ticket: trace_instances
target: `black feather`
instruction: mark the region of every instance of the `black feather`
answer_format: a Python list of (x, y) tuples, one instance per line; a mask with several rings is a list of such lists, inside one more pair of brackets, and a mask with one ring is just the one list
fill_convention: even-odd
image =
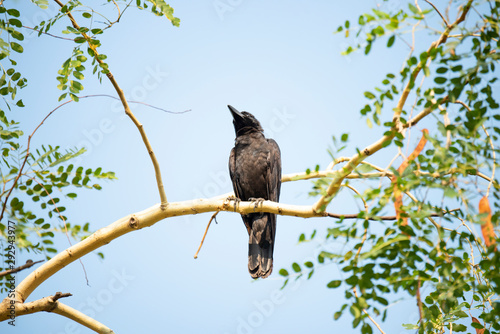
[[(243, 201), (247, 201), (253, 198), (269, 200), (279, 202), (281, 180), (281, 164), (280, 149), (275, 141), (264, 137), (263, 130), (258, 120), (251, 114), (247, 112), (240, 112), (231, 106), (228, 106), (233, 116), (233, 121), (236, 135), (235, 146), (231, 151), (229, 162), (230, 175), (236, 197)], [(259, 277), (266, 278), (271, 274), (273, 266), (273, 255), (276, 227), (276, 214), (266, 213), (251, 213), (242, 217), (249, 235), (249, 243), (248, 266), (250, 274), (254, 279)]]

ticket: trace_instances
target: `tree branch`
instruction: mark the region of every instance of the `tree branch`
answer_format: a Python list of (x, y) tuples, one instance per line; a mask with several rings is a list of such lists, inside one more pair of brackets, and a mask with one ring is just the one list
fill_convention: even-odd
[(34, 262), (31, 260), (27, 260), (25, 264), (18, 267), (0, 272), (0, 277), (1, 277), (18, 272), (31, 267), (35, 264), (39, 263), (44, 261), (45, 260), (41, 260)]
[[(216, 211), (211, 217), (208, 223), (205, 231), (201, 241), (199, 247), (194, 256), (194, 259), (197, 259), (198, 257), (199, 251), (200, 251), (203, 244), (209, 228), (211, 224), (212, 220), (214, 220), (215, 219), (217, 215), (220, 211)], [(217, 220), (216, 221), (217, 223)]]
[[(370, 315), (366, 310), (365, 308), (362, 308), (363, 313), (365, 313), (365, 314), (370, 320), (377, 328), (381, 333), (381, 334), (385, 334), (385, 333), (380, 326)], [(358, 297), (356, 286), (353, 289), (354, 294), (357, 299)]]
[(437, 12), (444, 22), (447, 28), (449, 25), (447, 21), (443, 15), (441, 13), (436, 7), (434, 4), (427, 0), (423, 0), (433, 7), (436, 12)]
[(438, 103), (436, 100), (432, 100), (433, 105), (430, 106), (421, 111), (421, 112), (411, 119), (402, 127), (407, 128), (414, 126), (422, 119), (428, 115), (441, 105), (447, 102), (448, 102), (449, 98), (447, 94), (446, 96), (442, 98), (439, 102), (438, 106), (434, 105)]
[(55, 35), (45, 32), (41, 30), (38, 30), (34, 28), (26, 26), (22, 26), (23, 28), (35, 31), (40, 33), (43, 34), (59, 39), (71, 41), (73, 42), (74, 40), (75, 39), (63, 37)]
[(106, 326), (92, 318), (81, 312), (69, 306), (62, 303), (58, 302), (55, 308), (51, 312), (61, 315), (74, 321), (98, 333), (103, 334), (114, 334), (113, 330), (112, 330)]
[(109, 334), (115, 333), (109, 328), (90, 317), (77, 310), (58, 301), (59, 299), (71, 296), (73, 295), (70, 293), (65, 293), (57, 292), (55, 295), (46, 297), (32, 302), (22, 303), (6, 298), (0, 305), (0, 322), (11, 318), (11, 310), (16, 317), (39, 312), (49, 312), (61, 315), (81, 324), (98, 333)]
[[(137, 127), (140, 133), (154, 167), (158, 190), (160, 195), (161, 204), (161, 208), (164, 209), (168, 203), (164, 188), (159, 164), (142, 125), (131, 111), (128, 103), (122, 90), (118, 84), (112, 73), (108, 70), (106, 74), (116, 91), (125, 110), (125, 112)], [(86, 40), (89, 46), (93, 51), (95, 60), (101, 65), (104, 65), (103, 59), (101, 60), (94, 44), (91, 43), (91, 39), (85, 32), (81, 32), (81, 34)], [(71, 13), (72, 12), (67, 12), (66, 14), (71, 21), (74, 28), (80, 31), (80, 27)], [(59, 0), (54, 0), (61, 8), (65, 5)]]
[[(161, 204), (157, 204), (145, 210), (124, 217), (105, 227), (98, 230), (82, 241), (61, 252), (31, 273), (16, 287), (16, 300), (23, 303), (34, 290), (48, 278), (69, 264), (92, 251), (105, 245), (125, 234), (153, 225), (159, 221), (170, 217), (220, 211), (236, 212), (242, 214), (247, 214), (255, 212), (268, 212), (282, 215), (306, 218), (317, 217), (352, 218), (358, 218), (358, 215), (341, 215), (314, 211), (311, 206), (292, 205), (268, 201), (264, 201), (256, 206), (255, 202), (243, 202), (220, 198), (213, 199), (201, 199), (170, 203), (165, 209), (161, 209)], [(369, 217), (366, 219), (378, 220), (389, 217)], [(7, 310), (0, 310), (0, 320), (3, 313)], [(390, 217), (392, 221), (396, 217)]]
[(0, 216), (0, 220), (3, 218), (4, 214), (8, 201), (8, 200), (18, 181), (22, 174), (22, 172), (24, 168), (28, 158), (30, 154), (30, 148), (31, 140), (34, 135), (38, 129), (42, 126), (46, 119), (52, 115), (56, 110), (65, 105), (71, 102), (72, 101), (68, 101), (66, 102), (61, 104), (54, 109), (48, 114), (28, 137), (28, 139), (25, 158), (24, 157), (23, 163), (22, 163), (17, 176), (14, 181), (14, 182), (7, 195), (6, 196), (2, 209)]
[[(48, 312), (52, 312), (56, 308), (58, 303), (58, 299), (73, 296), (69, 293), (65, 293), (57, 292), (54, 296), (50, 296), (31, 302), (25, 303), (21, 303), (8, 298), (5, 298), (0, 305), (1, 309), (0, 316), (0, 321), (4, 321), (8, 319), (11, 313), (13, 304), (15, 308), (15, 317), (34, 313), (43, 311)], [(5, 309), (8, 312), (4, 312)]]
[[(373, 154), (392, 141), (396, 134), (402, 132), (404, 128), (401, 124), (400, 119), (402, 111), (409, 94), (413, 87), (416, 78), (424, 66), (427, 59), (420, 61), (413, 71), (407, 84), (399, 99), (394, 113), (393, 122), (394, 124), (389, 134), (384, 136), (379, 140), (358, 153), (352, 156), (350, 160), (342, 169), (337, 172), (327, 190), (325, 195), (320, 198), (313, 206), (313, 210), (316, 212), (324, 211), (338, 191), (342, 182), (356, 167), (362, 161), (368, 156)], [(473, 0), (469, 0), (462, 10), (461, 15), (457, 18), (455, 22), (448, 26), (438, 39), (431, 44), (427, 51), (427, 55), (434, 49), (446, 41), (449, 34), (456, 26), (464, 20), (472, 4)], [(423, 118), (428, 114), (420, 116)]]
[[(7, 204), (8, 200), (18, 181), (21, 176), (30, 153), (30, 146), (31, 140), (34, 135), (37, 131), (44, 123), (55, 111), (64, 106), (75, 101), (69, 100), (63, 103), (62, 103), (47, 114), (41, 122), (35, 129), (28, 138), (26, 153), (23, 162), (15, 179), (12, 186), (8, 192), (5, 199), (0, 216), (0, 221), (3, 217)], [(180, 112), (174, 112), (170, 111), (154, 106), (141, 102), (134, 101), (130, 101), (130, 103), (136, 103), (145, 105), (149, 107), (163, 111), (169, 113), (176, 114), (180, 114), (191, 111), (187, 110)], [(110, 97), (114, 99), (120, 100), (120, 99), (110, 95), (104, 94), (95, 94), (93, 95), (79, 96), (78, 99), (83, 99), (93, 97)]]

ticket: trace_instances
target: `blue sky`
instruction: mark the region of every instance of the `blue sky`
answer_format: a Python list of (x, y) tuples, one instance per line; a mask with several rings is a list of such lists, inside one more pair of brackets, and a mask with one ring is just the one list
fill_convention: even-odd
[[(379, 138), (382, 129), (369, 129), (358, 112), (366, 102), (363, 93), (381, 81), (387, 72), (397, 73), (408, 50), (399, 40), (389, 52), (382, 44), (375, 46), (370, 58), (358, 53), (345, 57), (339, 55), (349, 41), (333, 31), (347, 19), (357, 21), (358, 15), (377, 5), (376, 1), (358, 2), (354, 5), (338, 1), (274, 1), (270, 3), (246, 0), (170, 2), (181, 21), (180, 28), (173, 27), (167, 20), (132, 8), (127, 11), (120, 22), (103, 37), (101, 52), (107, 55), (110, 69), (128, 98), (173, 111), (192, 110), (180, 116), (133, 104), (133, 112), (143, 124), (160, 164), (167, 196), (170, 202), (223, 194), (232, 191), (227, 168), (229, 154), (234, 142), (234, 130), (227, 104), (252, 113), (261, 121), (268, 137), (273, 137), (281, 147), (284, 174), (304, 171), (319, 164), (323, 169), (331, 162), (326, 150), (331, 143), (331, 136), (349, 132), (351, 141), (344, 153), (347, 157)], [(326, 289), (327, 282), (342, 277), (335, 264), (319, 268), (311, 280), (297, 280), (280, 291), (283, 281), (277, 270), (316, 257), (327, 228), (336, 224), (333, 220), (278, 217), (277, 238), (274, 257), (274, 273), (266, 280), (252, 281), (247, 271), (247, 233), (238, 214), (222, 213), (211, 227), (198, 259), (192, 259), (211, 214), (166, 219), (149, 228), (123, 236), (99, 250), (105, 253), (104, 262), (92, 253), (83, 259), (91, 286), (86, 285), (81, 265), (76, 262), (63, 269), (40, 286), (28, 299), (35, 300), (61, 291), (73, 293), (64, 302), (94, 317), (118, 333), (265, 333), (334, 332), (353, 333), (350, 314), (334, 322), (333, 315), (343, 303), (343, 289)], [(58, 144), (64, 147), (86, 146), (88, 152), (77, 162), (82, 166), (116, 171), (117, 181), (102, 184), (103, 191), (79, 192), (78, 200), (66, 202), (68, 215), (76, 225), (90, 222), (94, 231), (126, 215), (146, 209), (159, 201), (152, 165), (137, 130), (115, 101), (107, 98), (92, 98), (68, 105), (54, 113), (34, 137), (34, 144)], [(22, 94), (27, 108), (15, 112), (27, 134), (57, 105), (56, 72), (74, 47), (71, 42), (43, 36), (27, 38), (24, 44), (25, 53), (19, 58), (22, 72), (29, 74), (29, 85)], [(54, 334), (91, 332), (67, 319), (54, 314), (41, 313), (17, 318), (15, 330), (3, 323), (1, 332), (16, 333), (40, 332)], [(416, 322), (416, 309), (411, 299), (391, 307), (385, 332), (404, 332), (401, 323)], [(308, 181), (282, 184), (281, 203), (312, 204), (316, 200), (307, 196), (312, 184)], [(101, 84), (87, 72), (82, 94), (116, 94), (105, 78)], [(353, 197), (340, 195), (334, 201), (328, 211), (338, 213), (353, 213), (361, 206)], [(45, 17), (42, 10), (19, 1), (26, 19), (22, 23), (32, 26)], [(315, 243), (296, 244), (300, 233), (310, 235), (315, 228), (319, 234)], [(393, 155), (394, 151), (378, 153), (370, 162), (385, 164)], [(35, 254), (20, 254), (17, 263), (24, 263), (27, 258), (39, 259)], [(69, 245), (65, 237), (59, 237), (58, 248), (62, 250)], [(395, 8), (403, 4), (397, 1), (380, 5)], [(18, 283), (27, 275), (26, 271), (17, 275)], [(222, 3), (227, 6), (225, 11), (216, 10)]]

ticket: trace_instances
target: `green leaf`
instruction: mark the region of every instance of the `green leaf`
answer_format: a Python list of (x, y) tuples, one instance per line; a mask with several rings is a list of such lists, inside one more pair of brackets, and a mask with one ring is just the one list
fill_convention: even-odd
[(67, 162), (67, 161), (76, 157), (84, 153), (85, 153), (86, 149), (82, 148), (81, 149), (75, 152), (73, 151), (69, 151), (62, 155), (56, 160), (52, 162), (49, 166), (49, 167), (53, 167), (62, 163)]
[(444, 77), (437, 77), (433, 79), (435, 80), (434, 81), (438, 84), (443, 84), (448, 80)]
[(20, 41), (23, 41), (24, 39), (24, 35), (21, 33), (17, 31), (13, 30), (11, 33), (11, 36), (16, 39)]
[(448, 68), (446, 67), (440, 67), (436, 69), (436, 73), (443, 74), (447, 72), (448, 70)]
[(80, 44), (86, 42), (86, 39), (83, 37), (79, 36), (75, 38), (74, 41), (76, 43)]
[(12, 18), (11, 18), (8, 20), (9, 24), (10, 24), (19, 28), (22, 28), (22, 24), (20, 20)]
[(369, 99), (374, 99), (377, 97), (374, 94), (368, 91), (366, 91), (365, 93), (364, 91), (364, 96)]
[(330, 281), (327, 285), (328, 288), (336, 288), (340, 286), (342, 282), (341, 280), (334, 280)]
[(72, 93), (69, 93), (71, 99), (75, 102), (79, 102), (79, 100), (78, 96)]
[(8, 9), (7, 12), (10, 15), (15, 17), (19, 17), (20, 15), (19, 11), (15, 9)]
[(300, 265), (295, 262), (292, 265), (293, 270), (297, 273), (300, 272), (301, 272), (301, 268)]
[(366, 121), (368, 127), (370, 128), (374, 127), (373, 126), (371, 119), (367, 118)]
[(395, 39), (395, 35), (393, 35), (388, 39), (387, 46), (388, 48), (392, 47), (393, 43), (394, 45)]
[(23, 53), (23, 47), (19, 44), (15, 42), (11, 42), (10, 44), (12, 49), (17, 52), (19, 53)]
[(421, 14), (420, 10), (411, 3), (408, 3), (408, 6), (411, 12), (413, 12), (415, 15), (420, 16)]
[(400, 235), (400, 236), (395, 237), (388, 240), (384, 242), (381, 242), (374, 246), (372, 249), (365, 253), (362, 253), (360, 257), (362, 259), (366, 259), (370, 257), (374, 256), (380, 252), (383, 249), (393, 244), (408, 240), (409, 236), (404, 235)]
[(285, 277), (289, 276), (289, 274), (287, 270), (285, 269), (280, 269), (279, 273), (280, 275)]
[(452, 328), (453, 332), (463, 332), (467, 331), (467, 327), (465, 325), (461, 324), (452, 323)]
[(82, 73), (75, 70), (73, 73), (74, 77), (79, 80), (83, 80), (84, 79), (84, 75)]
[(65, 97), (66, 99), (67, 93), (65, 93), (63, 94), (60, 96), (59, 95), (58, 102), (59, 102), (63, 100)]
[(418, 330), (419, 328), (419, 326), (418, 325), (410, 324), (404, 324), (402, 325), (404, 329), (409, 330)]

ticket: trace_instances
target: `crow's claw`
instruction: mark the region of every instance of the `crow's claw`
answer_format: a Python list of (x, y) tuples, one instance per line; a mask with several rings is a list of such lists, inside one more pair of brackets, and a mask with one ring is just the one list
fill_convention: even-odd
[(249, 201), (256, 203), (254, 205), (255, 210), (259, 205), (263, 205), (261, 204), (266, 200), (263, 198), (249, 198)]
[(236, 213), (236, 207), (238, 206), (241, 201), (240, 199), (232, 195), (228, 197), (227, 198), (226, 200), (227, 202), (234, 201), (234, 210)]

